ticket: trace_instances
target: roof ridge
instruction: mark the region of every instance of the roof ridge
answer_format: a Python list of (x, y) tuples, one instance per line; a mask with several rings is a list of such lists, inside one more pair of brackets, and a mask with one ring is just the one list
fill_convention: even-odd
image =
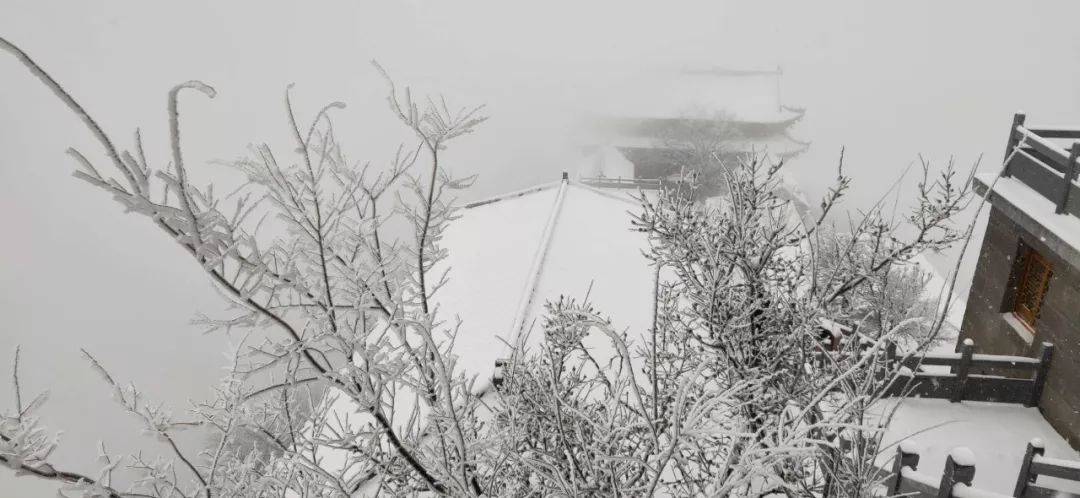
[(468, 209), (484, 205), (493, 203), (515, 197), (518, 197), (555, 187), (562, 183), (562, 179), (558, 181), (546, 183), (502, 194), (497, 195), (469, 203), (464, 205), (462, 209)]
[(575, 186), (596, 194), (636, 206), (640, 206), (639, 202), (631, 198), (609, 192), (599, 188), (591, 186), (573, 179), (570, 183), (571, 186)]
[(566, 188), (571, 183), (567, 178), (558, 182), (560, 188), (552, 205), (530, 268), (528, 278), (520, 296), (517, 308), (511, 325), (505, 336), (503, 347), (504, 352), (511, 343), (518, 344), (522, 330), (525, 326), (526, 314), (531, 306), (536, 290), (551, 241), (565, 198)]

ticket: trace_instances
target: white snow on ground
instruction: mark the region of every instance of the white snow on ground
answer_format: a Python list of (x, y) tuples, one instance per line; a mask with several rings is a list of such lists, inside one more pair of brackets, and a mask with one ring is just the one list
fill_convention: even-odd
[[(967, 447), (973, 452), (976, 462), (974, 486), (982, 490), (1010, 494), (1015, 484), (1027, 443), (1034, 438), (1040, 438), (1045, 444), (1047, 457), (1080, 461), (1080, 455), (1070, 447), (1044, 419), (1037, 408), (1027, 408), (1017, 404), (974, 402), (951, 403), (947, 400), (927, 399), (908, 399), (903, 401), (886, 433), (884, 443), (889, 446), (909, 438), (918, 442), (922, 450), (918, 468), (921, 473), (940, 477), (946, 457), (954, 447)], [(1080, 483), (1041, 476), (1037, 484), (1063, 491), (1080, 492)], [(879, 458), (879, 465), (888, 465), (895, 454), (895, 446), (890, 446)], [(888, 401), (890, 406), (897, 401)]]

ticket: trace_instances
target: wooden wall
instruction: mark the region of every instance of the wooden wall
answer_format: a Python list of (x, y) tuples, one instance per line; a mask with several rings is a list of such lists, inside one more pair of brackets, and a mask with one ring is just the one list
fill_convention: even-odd
[[(979, 353), (1034, 356), (1041, 342), (1052, 342), (1056, 349), (1040, 404), (1044, 417), (1076, 448), (1080, 448), (1080, 270), (1070, 265), (1028, 230), (1008, 217), (996, 207), (992, 207), (971, 289), (959, 339), (972, 338), (979, 346)], [(1051, 262), (1054, 272), (1042, 309), (1038, 325), (1029, 345), (1003, 315), (1011, 309), (1016, 284), (1013, 280), (1014, 268), (1021, 244), (1027, 244)]]

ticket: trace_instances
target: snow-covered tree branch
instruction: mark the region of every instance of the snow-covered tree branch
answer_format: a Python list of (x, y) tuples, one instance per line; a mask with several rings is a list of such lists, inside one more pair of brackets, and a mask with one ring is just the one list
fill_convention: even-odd
[[(446, 255), (441, 236), (455, 217), (454, 194), (473, 180), (454, 177), (445, 164), (447, 145), (485, 122), (480, 108), (453, 109), (442, 99), (416, 99), (376, 66), (389, 83), (388, 107), (416, 140), (401, 146), (385, 169), (350, 160), (331, 119), (347, 107), (336, 101), (305, 117), (288, 87), (283, 99), (292, 142), (280, 147), (257, 143), (245, 157), (226, 163), (246, 180), (223, 196), (185, 156), (181, 103), (199, 94), (213, 99), (216, 90), (198, 81), (183, 82), (167, 92), (169, 150), (155, 158), (137, 130), (130, 150), (122, 150), (65, 88), (19, 48), (0, 37), (0, 44), (57, 95), (93, 133), (106, 157), (71, 149), (80, 177), (177, 242), (230, 306), (231, 314), (198, 320), (209, 330), (243, 330), (225, 379), (182, 416), (150, 400), (149, 387), (117, 379), (89, 351), (84, 354), (116, 401), (161, 444), (167, 457), (113, 456), (102, 447), (101, 472), (96, 477), (58, 470), (49, 461), (59, 439), (33, 416), (45, 397), (23, 404), (16, 359), (13, 406), (0, 422), (0, 464), (17, 472), (62, 482), (81, 497), (219, 497), (232, 496), (339, 497), (386, 495), (513, 496), (866, 496), (884, 476), (875, 463), (889, 416), (877, 404), (901, 373), (888, 353), (902, 337), (914, 352), (933, 338), (936, 309), (912, 294), (917, 282), (901, 270), (921, 251), (941, 249), (963, 237), (950, 221), (967, 204), (968, 192), (950, 167), (936, 178), (927, 164), (912, 212), (899, 224), (876, 207), (843, 230), (827, 224), (851, 183), (841, 170), (814, 220), (803, 219), (780, 194), (782, 165), (749, 156), (738, 164), (721, 164), (715, 149), (697, 151), (712, 159), (724, 194), (717, 202), (701, 202), (694, 181), (679, 183), (656, 198), (643, 197), (632, 227), (647, 236), (651, 248), (642, 259), (655, 270), (652, 327), (627, 331), (584, 298), (562, 296), (547, 303), (540, 348), (515, 347), (497, 390), (481, 390), (456, 362), (455, 338), (470, 325), (440, 314), (436, 298), (447, 278), (437, 265)], [(205, 447), (184, 448), (173, 435), (182, 429), (205, 432)], [(405, 241), (388, 236), (384, 227), (398, 221), (414, 227)], [(134, 482), (114, 483), (111, 472), (122, 465), (136, 472)], [(851, 333), (823, 343), (829, 324), (843, 324)]]

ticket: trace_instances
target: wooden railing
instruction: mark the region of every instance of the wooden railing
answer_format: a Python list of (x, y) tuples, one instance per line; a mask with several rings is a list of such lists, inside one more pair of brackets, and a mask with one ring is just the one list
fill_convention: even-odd
[(956, 485), (971, 486), (975, 473), (974, 457), (967, 448), (955, 448), (948, 456), (940, 479), (936, 479), (933, 475), (918, 471), (921, 451), (913, 441), (904, 441), (898, 446), (897, 455), (893, 463), (893, 473), (887, 485), (886, 496), (925, 497), (949, 498), (954, 496), (953, 491)]
[(940, 479), (919, 470), (920, 452), (917, 444), (910, 440), (901, 442), (898, 446), (890, 478), (887, 482), (886, 496), (903, 496), (917, 498), (985, 497), (1044, 498), (1056, 497), (1065, 498), (1080, 498), (1080, 494), (1072, 493), (1037, 485), (1037, 478), (1042, 475), (1080, 483), (1080, 462), (1043, 457), (1044, 449), (1041, 440), (1035, 439), (1028, 443), (1013, 493), (1003, 494), (976, 489), (972, 485), (976, 470), (975, 455), (965, 448), (955, 448), (948, 456)]
[[(900, 367), (900, 374), (892, 379), (885, 392), (888, 397), (905, 396), (939, 399), (948, 399), (953, 402), (972, 401), (1019, 403), (1029, 407), (1038, 406), (1053, 357), (1054, 345), (1047, 342), (1042, 343), (1036, 357), (984, 354), (975, 354), (975, 343), (970, 339), (965, 339), (957, 353), (925, 353), (921, 355), (899, 353), (894, 342), (888, 342), (878, 352), (887, 364)], [(847, 333), (845, 340), (856, 339), (860, 345), (852, 350), (813, 352), (811, 356), (814, 366), (822, 367), (829, 358), (838, 360), (864, 354), (877, 341), (858, 333)], [(948, 367), (946, 371), (939, 371), (928, 367)], [(829, 344), (823, 344), (823, 350), (829, 348)]]
[(1056, 207), (1055, 212), (1059, 214), (1068, 213), (1080, 217), (1080, 198), (1071, 194), (1077, 186), (1078, 162), (1080, 158), (1080, 142), (1074, 142), (1067, 151), (1050, 140), (1057, 139), (1080, 139), (1080, 128), (1070, 127), (1047, 127), (1025, 126), (1025, 114), (1016, 114), (1011, 127), (1006, 152), (1007, 163), (1002, 174), (1003, 177), (1014, 177), (1054, 203)]
[[(930, 398), (948, 399), (957, 403), (963, 400), (1020, 403), (1030, 407), (1038, 405), (1046, 380), (1053, 355), (1054, 344), (1043, 342), (1036, 358), (1020, 356), (975, 354), (975, 343), (966, 338), (959, 353), (927, 353), (921, 356), (909, 356), (898, 359), (906, 369), (889, 387), (888, 394)], [(996, 373), (1006, 371), (1020, 375), (1020, 377), (1005, 376), (998, 373), (988, 374), (971, 373), (973, 368), (993, 369)], [(922, 367), (943, 366), (950, 367), (950, 371), (942, 373), (927, 371)], [(890, 355), (895, 355), (893, 348), (889, 348)]]
[(1013, 495), (1018, 497), (1033, 496), (1039, 496), (1076, 497), (1080, 495), (1066, 493), (1037, 485), (1037, 477), (1045, 476), (1080, 482), (1080, 462), (1044, 457), (1045, 450), (1042, 440), (1034, 439), (1028, 443)]

